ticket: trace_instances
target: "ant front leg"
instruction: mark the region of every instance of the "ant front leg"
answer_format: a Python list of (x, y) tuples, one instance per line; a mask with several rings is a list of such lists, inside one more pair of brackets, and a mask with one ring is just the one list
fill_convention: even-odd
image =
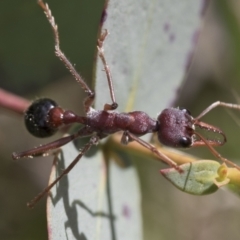
[(209, 148), (213, 155), (222, 161), (226, 164), (228, 164), (232, 166), (233, 167), (234, 167), (240, 171), (240, 167), (236, 164), (226, 158), (222, 157), (220, 153), (219, 153), (214, 149), (212, 144), (207, 141), (209, 140), (207, 140), (198, 133), (196, 131), (195, 133), (201, 140), (202, 138), (202, 140), (208, 148)]
[(157, 150), (158, 149), (145, 141), (137, 137), (133, 134), (128, 131), (124, 131), (121, 142), (126, 145), (127, 143), (131, 141), (135, 141), (137, 142), (144, 147), (148, 149), (156, 155), (162, 161), (166, 163), (173, 168), (174, 168), (180, 173), (184, 172), (183, 171), (174, 161), (169, 158), (164, 154)]
[[(41, 192), (33, 199), (27, 204), (28, 207), (33, 208), (38, 201), (46, 194), (51, 190), (51, 188), (55, 186), (60, 180), (63, 176), (69, 173), (82, 157), (83, 155), (87, 153), (92, 146), (97, 144), (99, 140), (99, 137), (97, 136), (92, 136), (89, 142), (84, 146), (82, 150), (78, 155), (66, 169), (61, 173), (59, 177), (58, 177), (47, 187)], [(53, 161), (56, 162), (56, 159)]]
[(95, 97), (95, 93), (89, 87), (80, 75), (76, 70), (70, 61), (69, 61), (60, 48), (59, 34), (57, 24), (56, 26), (55, 20), (47, 3), (46, 5), (42, 0), (38, 0), (38, 3), (43, 10), (52, 28), (54, 34), (55, 46), (55, 53), (58, 58), (63, 62), (65, 66), (87, 94), (87, 96), (85, 100), (84, 101), (84, 108), (86, 113), (90, 111), (90, 108), (94, 101)]
[(111, 73), (109, 67), (107, 63), (104, 55), (104, 51), (103, 44), (108, 34), (108, 31), (105, 29), (98, 40), (98, 44), (97, 47), (99, 56), (103, 64), (105, 73), (106, 73), (107, 78), (108, 82), (109, 89), (110, 91), (110, 95), (112, 102), (112, 104), (107, 104), (107, 102), (104, 106), (104, 110), (106, 111), (109, 110), (113, 110), (117, 109), (118, 105), (116, 102), (115, 97), (114, 90)]

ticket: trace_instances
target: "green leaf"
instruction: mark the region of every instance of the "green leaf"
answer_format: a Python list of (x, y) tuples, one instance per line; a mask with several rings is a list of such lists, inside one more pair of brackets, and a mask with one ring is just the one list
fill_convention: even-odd
[(199, 161), (188, 163), (181, 165), (182, 173), (179, 173), (176, 169), (170, 168), (172, 169), (164, 169), (160, 170), (163, 176), (167, 179), (174, 185), (181, 190), (188, 193), (196, 195), (204, 195), (213, 193), (217, 191), (219, 186), (229, 182), (219, 176), (219, 170), (222, 166), (218, 162), (209, 160), (199, 160)]

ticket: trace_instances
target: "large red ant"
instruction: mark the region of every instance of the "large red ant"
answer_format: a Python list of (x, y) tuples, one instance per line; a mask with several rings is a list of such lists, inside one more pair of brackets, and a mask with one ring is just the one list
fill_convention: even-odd
[[(71, 111), (62, 109), (52, 100), (45, 98), (34, 101), (25, 113), (25, 123), (27, 128), (30, 133), (37, 137), (47, 137), (53, 135), (61, 126), (74, 123), (79, 123), (85, 126), (72, 135), (61, 138), (53, 142), (25, 151), (17, 153), (15, 151), (12, 156), (15, 160), (24, 157), (30, 157), (44, 153), (50, 150), (57, 149), (71, 141), (79, 137), (91, 136), (89, 142), (84, 146), (79, 154), (65, 170), (46, 188), (27, 205), (33, 207), (60, 179), (72, 169), (86, 152), (94, 145), (98, 144), (99, 141), (109, 135), (120, 131), (124, 131), (120, 142), (126, 145), (131, 141), (135, 141), (153, 152), (160, 159), (181, 173), (183, 170), (172, 160), (150, 144), (139, 138), (148, 133), (157, 133), (158, 140), (165, 145), (176, 148), (186, 148), (204, 145), (208, 147), (215, 156), (223, 161), (232, 165), (240, 170), (240, 167), (221, 156), (213, 147), (223, 145), (226, 141), (226, 137), (222, 130), (216, 127), (203, 122), (199, 121), (203, 116), (217, 106), (221, 106), (240, 110), (240, 105), (221, 102), (215, 102), (205, 109), (198, 117), (194, 118), (188, 110), (176, 108), (168, 108), (162, 111), (158, 116), (156, 120), (148, 116), (145, 112), (139, 111), (124, 113), (119, 113), (113, 110), (117, 109), (118, 105), (115, 98), (111, 74), (104, 55), (103, 43), (108, 34), (107, 30), (103, 31), (97, 43), (98, 54), (103, 64), (107, 77), (112, 103), (105, 105), (103, 110), (96, 110), (91, 107), (94, 104), (95, 94), (88, 86), (75, 69), (71, 63), (62, 52), (60, 48), (58, 28), (47, 4), (44, 4), (42, 0), (39, 0), (38, 3), (44, 11), (53, 30), (55, 42), (55, 54), (63, 63), (83, 89), (87, 95), (84, 101), (84, 109), (87, 116), (80, 116)], [(223, 140), (211, 140), (203, 138), (195, 129), (196, 126), (222, 135)]]

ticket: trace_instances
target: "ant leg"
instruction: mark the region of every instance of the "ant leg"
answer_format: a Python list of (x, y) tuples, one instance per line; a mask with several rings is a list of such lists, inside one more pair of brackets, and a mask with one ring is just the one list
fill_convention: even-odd
[(110, 91), (110, 95), (112, 102), (112, 104), (107, 104), (107, 102), (104, 106), (104, 109), (105, 111), (110, 110), (114, 110), (118, 107), (118, 103), (117, 105), (114, 92), (114, 90), (111, 73), (109, 67), (107, 63), (104, 55), (104, 51), (103, 44), (108, 34), (108, 31), (105, 29), (98, 40), (98, 42), (97, 47), (99, 56), (103, 64), (105, 73), (106, 73), (107, 78), (108, 82), (109, 89)]
[(55, 20), (49, 8), (48, 4), (44, 4), (43, 0), (38, 0), (38, 3), (43, 10), (52, 28), (54, 34), (55, 46), (55, 53), (57, 57), (61, 60), (72, 75), (75, 79), (81, 86), (83, 89), (87, 94), (87, 96), (85, 100), (84, 99), (84, 104), (85, 112), (89, 112), (90, 108), (94, 101), (95, 97), (95, 93), (89, 87), (85, 82), (80, 75), (76, 70), (72, 64), (67, 58), (61, 50), (60, 47), (58, 28), (55, 22)]
[(208, 141), (209, 140), (207, 140), (198, 133), (195, 132), (195, 133), (205, 144), (209, 149), (214, 156), (221, 160), (225, 163), (230, 165), (234, 167), (240, 171), (240, 167), (236, 164), (225, 158), (221, 156), (221, 154), (216, 151), (213, 147)]
[(87, 127), (83, 127), (76, 133), (66, 137), (61, 138), (57, 140), (46, 144), (26, 151), (15, 153), (17, 152), (12, 153), (12, 158), (15, 160), (17, 160), (24, 157), (33, 157), (34, 155), (38, 155), (45, 154), (47, 150), (48, 151), (53, 150), (59, 148), (64, 145), (77, 138), (78, 137), (83, 137), (88, 136), (92, 134), (92, 131)]
[(127, 144), (127, 142), (132, 141), (134, 141), (133, 140), (137, 142), (144, 147), (145, 147), (154, 153), (162, 161), (166, 163), (170, 166), (176, 169), (179, 173), (183, 172), (183, 171), (174, 161), (169, 158), (164, 154), (163, 154), (157, 150), (158, 149), (154, 147), (150, 144), (139, 138), (127, 131), (126, 130), (123, 134), (123, 138), (124, 144)]
[(65, 175), (69, 173), (72, 169), (78, 162), (85, 153), (94, 145), (98, 143), (99, 139), (97, 136), (93, 136), (88, 143), (84, 146), (82, 150), (78, 155), (66, 169), (61, 173), (59, 177), (58, 177), (47, 187), (33, 199), (27, 204), (28, 207), (33, 208), (36, 203), (46, 194), (47, 194), (52, 187)]
[(240, 105), (236, 104), (228, 103), (218, 101), (211, 104), (211, 105), (206, 108), (203, 112), (199, 114), (200, 115), (193, 120), (197, 121), (213, 109), (219, 106), (220, 106), (228, 108), (240, 110)]

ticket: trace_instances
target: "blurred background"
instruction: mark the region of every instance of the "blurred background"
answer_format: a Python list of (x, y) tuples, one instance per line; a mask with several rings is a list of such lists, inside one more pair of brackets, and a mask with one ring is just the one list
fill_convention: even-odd
[[(52, 98), (65, 108), (81, 112), (83, 98), (81, 88), (76, 87), (76, 83), (72, 78), (59, 60), (55, 57), (53, 49), (54, 43), (50, 27), (36, 1), (18, 0), (0, 1), (0, 87), (31, 100), (41, 96)], [(193, 115), (196, 116), (211, 103), (218, 100), (240, 104), (240, 2), (232, 0), (226, 1), (211, 1), (204, 17), (201, 35), (199, 38), (196, 53), (185, 80), (179, 91), (175, 105), (190, 109)], [(8, 110), (0, 108), (0, 234), (2, 239), (47, 239), (45, 200), (41, 201), (32, 211), (26, 207), (26, 202), (30, 200), (47, 185), (52, 159), (51, 157), (43, 158), (24, 159), (17, 162), (12, 162), (11, 155), (12, 151), (20, 151), (52, 140), (46, 139), (35, 139), (26, 132), (21, 116)], [(51, 0), (49, 4), (59, 27), (61, 47), (71, 61), (76, 67), (86, 81), (92, 82), (93, 74), (93, 66), (96, 50), (96, 38), (104, 2), (90, 0), (86, 1), (72, 0), (72, 2)], [(238, 146), (240, 130), (239, 125), (240, 113), (232, 111), (237, 120), (224, 109), (220, 108), (205, 116), (204, 120), (223, 129), (228, 138), (228, 143), (218, 150), (225, 156), (234, 161), (239, 159), (240, 150)], [(203, 148), (189, 149), (188, 153), (192, 153), (203, 158), (213, 158), (207, 149)]]

